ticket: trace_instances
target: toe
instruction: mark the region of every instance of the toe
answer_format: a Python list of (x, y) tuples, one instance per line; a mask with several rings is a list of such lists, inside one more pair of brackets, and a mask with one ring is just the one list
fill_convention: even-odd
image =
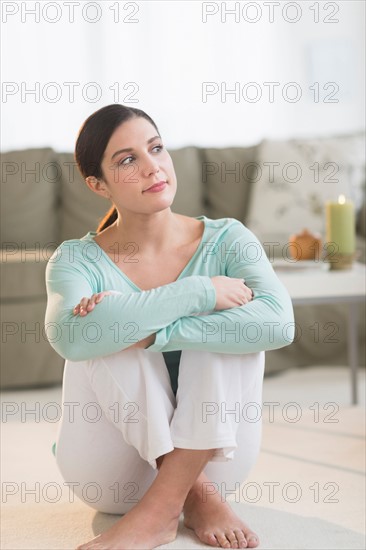
[(216, 547), (220, 547), (220, 545), (217, 539), (213, 533), (207, 533), (204, 538), (206, 539), (203, 541), (210, 545)]
[(204, 531), (200, 532), (201, 531), (196, 531), (196, 533), (200, 540), (206, 544), (216, 547), (220, 547), (220, 545), (213, 532), (208, 531)]
[(234, 549), (237, 549), (238, 547), (238, 541), (236, 536), (233, 530), (228, 530), (225, 534), (226, 538), (230, 541), (230, 547)]
[(220, 546), (223, 548), (230, 548), (231, 546), (231, 544), (224, 533), (220, 532), (221, 533), (215, 533), (215, 535), (218, 541)]
[(246, 532), (245, 536), (246, 536), (247, 541), (249, 549), (250, 548), (254, 548), (258, 546), (259, 542), (258, 536), (253, 532)]
[(238, 547), (241, 548), (247, 548), (247, 541), (245, 537), (244, 533), (241, 529), (237, 529), (234, 531), (238, 542)]

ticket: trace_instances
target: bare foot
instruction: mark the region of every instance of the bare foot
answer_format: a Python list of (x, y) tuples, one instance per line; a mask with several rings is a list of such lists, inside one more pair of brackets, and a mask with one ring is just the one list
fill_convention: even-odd
[(226, 548), (254, 548), (258, 546), (259, 542), (258, 536), (232, 511), (229, 505), (221, 500), (221, 495), (217, 493), (202, 494), (202, 482), (193, 487), (188, 495), (184, 505), (184, 525), (193, 530), (201, 541), (212, 546)]
[(179, 513), (174, 514), (171, 510), (165, 510), (161, 503), (159, 508), (156, 504), (149, 504), (141, 501), (110, 528), (90, 541), (77, 547), (76, 550), (120, 550), (124, 549), (133, 550), (149, 550), (172, 541), (176, 538), (179, 518)]

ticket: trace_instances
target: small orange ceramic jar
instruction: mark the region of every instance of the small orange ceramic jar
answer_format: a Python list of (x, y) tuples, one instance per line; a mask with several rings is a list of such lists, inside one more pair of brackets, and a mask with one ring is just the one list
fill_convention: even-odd
[(320, 257), (321, 245), (322, 244), (320, 235), (311, 233), (305, 228), (301, 233), (297, 234), (291, 235), (289, 239), (289, 253), (292, 258), (298, 260), (319, 260)]

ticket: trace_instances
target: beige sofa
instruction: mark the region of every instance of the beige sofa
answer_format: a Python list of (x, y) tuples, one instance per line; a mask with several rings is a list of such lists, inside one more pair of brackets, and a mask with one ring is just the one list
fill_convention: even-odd
[[(273, 242), (276, 256), (282, 256), (289, 234), (306, 227), (324, 234), (324, 202), (341, 189), (355, 201), (358, 213), (357, 244), (359, 259), (365, 263), (365, 201), (364, 158), (365, 134), (359, 133), (328, 138), (278, 141), (264, 140), (253, 147), (209, 148), (188, 147), (170, 151), (178, 178), (178, 188), (172, 211), (190, 216), (204, 215), (210, 218), (233, 217), (243, 222), (258, 236), (267, 252)], [(47, 340), (43, 327), (47, 296), (44, 275), (46, 263), (55, 248), (64, 240), (80, 237), (93, 230), (110, 206), (108, 201), (92, 193), (81, 179), (71, 153), (59, 153), (49, 148), (7, 152), (2, 155), (1, 220), (1, 297), (2, 319), (1, 388), (41, 386), (61, 383), (64, 360), (54, 352)], [(340, 327), (339, 342), (331, 344), (313, 343), (311, 330), (302, 330), (303, 337), (291, 346), (267, 353), (266, 374), (285, 368), (318, 364), (347, 364), (345, 328), (347, 320), (343, 307), (337, 306), (306, 306), (295, 309), (296, 321), (303, 328), (318, 322), (336, 321)], [(360, 357), (365, 358), (365, 321), (361, 314), (360, 335)]]

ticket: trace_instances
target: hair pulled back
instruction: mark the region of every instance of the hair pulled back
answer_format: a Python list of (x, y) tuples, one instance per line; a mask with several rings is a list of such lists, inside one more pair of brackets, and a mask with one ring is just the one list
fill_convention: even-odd
[[(101, 165), (107, 145), (114, 131), (123, 123), (131, 119), (140, 117), (144, 118), (152, 124), (160, 137), (159, 131), (155, 123), (150, 116), (140, 109), (129, 107), (119, 104), (111, 104), (100, 109), (88, 117), (83, 124), (79, 132), (76, 143), (74, 156), (79, 170), (85, 180), (89, 175), (98, 178), (103, 178)], [(97, 227), (97, 233), (108, 227), (117, 219), (118, 215), (117, 208), (113, 205), (108, 211)]]

